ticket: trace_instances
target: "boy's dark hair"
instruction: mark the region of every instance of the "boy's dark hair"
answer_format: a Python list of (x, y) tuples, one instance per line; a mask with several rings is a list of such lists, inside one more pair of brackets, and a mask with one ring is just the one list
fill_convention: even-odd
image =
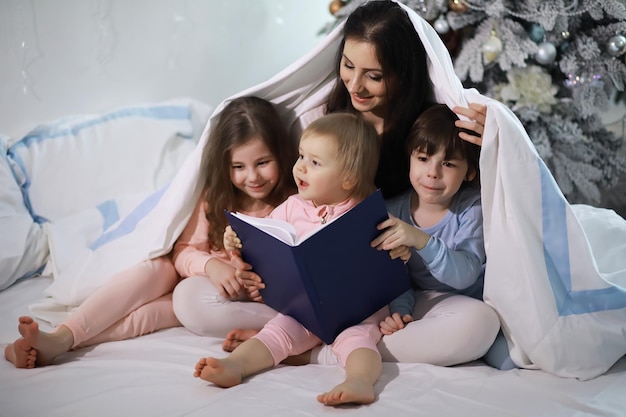
[(444, 104), (435, 104), (422, 113), (415, 121), (410, 131), (407, 146), (409, 158), (414, 151), (423, 152), (430, 156), (444, 148), (445, 158), (454, 158), (467, 160), (468, 166), (468, 173), (476, 173), (472, 180), (466, 183), (479, 187), (480, 170), (479, 172), (480, 146), (459, 138), (459, 132), (473, 133), (460, 128), (455, 125), (455, 121), (459, 119), (457, 115)]

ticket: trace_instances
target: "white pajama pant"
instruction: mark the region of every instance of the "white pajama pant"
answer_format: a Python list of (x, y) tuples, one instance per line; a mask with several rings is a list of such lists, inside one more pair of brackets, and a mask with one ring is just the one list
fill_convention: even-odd
[[(466, 296), (434, 291), (417, 291), (415, 308), (413, 315), (415, 321), (410, 323), (403, 329), (391, 335), (383, 336), (377, 346), (384, 362), (425, 363), (442, 366), (450, 366), (477, 360), (485, 355), (494, 341), (500, 328), (500, 321), (495, 311), (482, 301)], [(338, 360), (328, 345), (314, 347), (311, 357), (311, 363), (328, 364), (336, 364)]]

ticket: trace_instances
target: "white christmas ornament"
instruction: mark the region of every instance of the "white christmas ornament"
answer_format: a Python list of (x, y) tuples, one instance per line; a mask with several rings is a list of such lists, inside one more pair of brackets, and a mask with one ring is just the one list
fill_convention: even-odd
[(619, 56), (626, 52), (626, 37), (622, 35), (616, 35), (611, 37), (607, 43), (606, 49), (608, 54), (614, 57)]
[(545, 65), (551, 64), (555, 60), (557, 52), (555, 45), (549, 42), (544, 42), (538, 45), (538, 50), (535, 56), (535, 60), (539, 63)]
[(485, 43), (482, 48), (485, 64), (488, 64), (495, 60), (502, 51), (503, 47), (502, 41), (496, 36), (495, 32), (492, 32), (489, 39)]
[(444, 16), (445, 15), (440, 15), (433, 24), (434, 29), (440, 34), (446, 34), (450, 29), (449, 23), (447, 21)]

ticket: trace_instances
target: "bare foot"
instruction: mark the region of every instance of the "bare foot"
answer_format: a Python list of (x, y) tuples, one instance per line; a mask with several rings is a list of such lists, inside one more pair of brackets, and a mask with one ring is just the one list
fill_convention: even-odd
[(223, 350), (227, 352), (231, 352), (242, 343), (256, 335), (260, 331), (256, 329), (232, 329), (227, 335), (225, 340), (222, 345)]
[(354, 379), (352, 380), (347, 380), (333, 388), (331, 391), (318, 395), (317, 401), (325, 405), (336, 405), (352, 403), (355, 404), (369, 404), (375, 401), (375, 393), (372, 385), (360, 379)]
[(13, 363), (16, 368), (34, 368), (37, 356), (37, 350), (27, 343), (24, 338), (19, 338), (12, 344), (5, 347), (5, 358), (12, 363)]
[(36, 366), (43, 366), (51, 364), (57, 356), (68, 351), (71, 347), (73, 343), (73, 336), (71, 332), (68, 328), (61, 326), (55, 332), (49, 333), (39, 330), (38, 324), (31, 317), (23, 316), (19, 318), (18, 329), (25, 342), (37, 351), (36, 362)]
[(194, 377), (199, 377), (204, 380), (211, 382), (221, 387), (227, 388), (241, 384), (242, 380), (242, 370), (239, 365), (227, 359), (218, 359), (211, 357), (201, 358), (196, 364), (194, 372)]

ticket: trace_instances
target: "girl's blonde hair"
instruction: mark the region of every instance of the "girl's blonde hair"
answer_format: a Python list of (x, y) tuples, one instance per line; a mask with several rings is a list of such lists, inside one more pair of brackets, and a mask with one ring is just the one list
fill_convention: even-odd
[(273, 206), (278, 205), (293, 193), (295, 185), (291, 172), (291, 167), (296, 158), (297, 150), (293, 141), (289, 140), (285, 127), (272, 103), (259, 97), (249, 96), (237, 98), (228, 103), (221, 112), (217, 121), (211, 126), (207, 143), (203, 150), (200, 175), (204, 175), (203, 194), (208, 204), (206, 217), (210, 224), (209, 243), (213, 250), (223, 250), (223, 233), (227, 223), (223, 210), (236, 211), (243, 209), (237, 206), (242, 200), (242, 191), (233, 186), (231, 179), (231, 156), (233, 149), (246, 144), (252, 139), (260, 138), (265, 144), (276, 159), (279, 169), (279, 180), (273, 191), (268, 195), (266, 202)]
[(380, 153), (380, 146), (381, 140), (372, 124), (364, 120), (361, 115), (344, 112), (338, 112), (326, 115), (312, 122), (303, 133), (302, 138), (312, 135), (321, 135), (335, 138), (337, 145), (337, 157), (344, 173), (345, 179), (353, 181), (355, 185), (352, 196), (360, 201), (377, 189), (374, 184)]

